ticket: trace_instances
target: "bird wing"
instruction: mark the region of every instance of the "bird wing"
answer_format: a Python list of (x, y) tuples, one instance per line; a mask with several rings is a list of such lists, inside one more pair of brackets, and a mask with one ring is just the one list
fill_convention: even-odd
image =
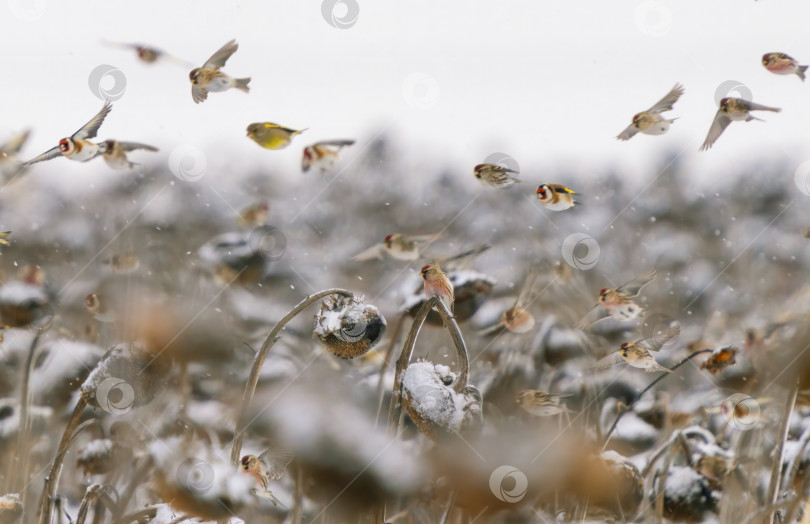
[(354, 144), (356, 140), (348, 139), (337, 139), (335, 140), (330, 140), (318, 142), (312, 145), (315, 146), (324, 146), (345, 147), (350, 146)]
[(14, 136), (7, 142), (1, 145), (0, 146), (0, 152), (6, 152), (4, 153), (14, 154), (18, 153), (26, 141), (30, 134), (30, 129), (23, 132)]
[(442, 233), (437, 234), (415, 235), (407, 235), (407, 239), (414, 242), (419, 243), (425, 243), (432, 242), (442, 237)]
[(728, 126), (731, 122), (731, 120), (722, 110), (718, 110), (709, 130), (708, 134), (704, 142), (700, 148), (700, 151), (709, 150), (715, 142)]
[(24, 163), (23, 162), (23, 166), (27, 166), (43, 161), (49, 160), (57, 157), (61, 155), (61, 153), (58, 146), (57, 146)]
[(131, 142), (118, 142), (119, 147), (124, 151), (131, 151), (141, 149), (155, 152), (159, 150), (153, 146), (148, 145), (139, 143)]
[(619, 140), (623, 140), (624, 141), (628, 140), (638, 133), (638, 129), (634, 125), (630, 124), (627, 128), (615, 137)]
[(654, 280), (656, 275), (655, 269), (652, 269), (644, 274), (619, 287), (618, 290), (625, 294), (628, 298), (632, 298), (638, 296), (642, 288)]
[(307, 129), (307, 128), (301, 130), (297, 130), (281, 126), (277, 124), (268, 122), (262, 124), (265, 128), (272, 129), (279, 129), (288, 133), (292, 134), (296, 134), (301, 133)]
[(659, 113), (672, 110), (675, 102), (681, 97), (684, 92), (682, 84), (676, 83), (674, 87), (660, 100), (647, 111), (651, 113)]
[(224, 66), (226, 62), (232, 54), (236, 52), (238, 48), (238, 45), (235, 39), (225, 44), (206, 61), (202, 67), (208, 69), (218, 69)]
[(676, 322), (675, 324), (659, 330), (650, 337), (636, 341), (636, 343), (648, 351), (657, 352), (668, 342), (680, 334), (680, 327)]
[(560, 193), (571, 194), (575, 194), (577, 193), (573, 190), (564, 186), (557, 184), (549, 184), (549, 188), (550, 186), (555, 192)]
[(192, 84), (192, 88), (191, 89), (192, 93), (192, 97), (195, 103), (200, 103), (206, 100), (208, 96), (208, 91), (204, 88), (196, 84)]
[(294, 457), (292, 450), (285, 448), (269, 448), (258, 456), (259, 460), (267, 467), (268, 476), (273, 479), (278, 479), (282, 477), (287, 467)]
[(608, 312), (598, 304), (595, 304), (578, 323), (576, 327), (583, 331), (604, 320), (610, 316)]
[(525, 307), (525, 306), (529, 300), (534, 283), (539, 273), (538, 269), (532, 266), (523, 284), (515, 304), (515, 307)]
[(382, 258), (385, 252), (385, 244), (380, 243), (373, 246), (354, 256), (352, 260), (356, 262)]
[(95, 138), (99, 129), (107, 115), (108, 115), (112, 108), (111, 101), (107, 100), (101, 110), (88, 122), (85, 125), (72, 135), (72, 138), (82, 140)]
[(612, 352), (612, 353), (596, 362), (591, 366), (591, 370), (598, 371), (611, 368), (624, 362), (624, 360), (619, 352)]
[(781, 109), (763, 105), (748, 101), (745, 101), (748, 106), (749, 106), (749, 110), (757, 110), (777, 112), (781, 112)]

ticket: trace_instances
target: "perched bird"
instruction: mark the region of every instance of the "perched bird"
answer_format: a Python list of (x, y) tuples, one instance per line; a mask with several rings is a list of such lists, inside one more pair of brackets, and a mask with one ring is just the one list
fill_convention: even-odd
[(240, 211), (238, 221), (243, 227), (252, 227), (265, 224), (269, 215), (269, 202), (263, 200)]
[(474, 176), (483, 184), (500, 189), (506, 189), (522, 181), (513, 175), (518, 174), (518, 172), (500, 165), (487, 163), (474, 166)]
[(138, 59), (145, 63), (150, 64), (157, 62), (159, 60), (169, 60), (184, 65), (190, 65), (190, 63), (184, 60), (178, 58), (160, 49), (154, 47), (136, 43), (123, 43), (103, 41), (106, 45), (134, 50)]
[(107, 301), (102, 299), (97, 293), (90, 293), (85, 298), (85, 307), (89, 314), (95, 319), (101, 322), (108, 323), (115, 321), (115, 314), (108, 306)]
[(108, 100), (99, 112), (87, 123), (70, 137), (64, 138), (59, 141), (59, 145), (32, 159), (24, 163), (25, 166), (39, 162), (52, 159), (61, 155), (75, 161), (84, 162), (88, 161), (103, 153), (102, 147), (89, 141), (89, 139), (95, 138), (100, 127), (112, 108), (111, 104)]
[(632, 123), (615, 138), (625, 141), (630, 139), (639, 132), (650, 135), (661, 135), (667, 132), (671, 123), (677, 119), (667, 119), (661, 116), (661, 113), (671, 111), (674, 105), (684, 92), (683, 86), (676, 83), (674, 87), (660, 100), (649, 109), (633, 115)]
[(493, 326), (481, 331), (479, 334), (483, 335), (505, 328), (511, 332), (519, 334), (526, 333), (532, 330), (535, 325), (535, 319), (525, 308), (534, 283), (538, 275), (537, 271), (531, 270), (525, 281), (514, 306), (503, 312), (499, 322)]
[(350, 146), (354, 144), (355, 140), (346, 139), (348, 140), (331, 140), (318, 142), (304, 148), (302, 155), (302, 171), (307, 172), (312, 166), (320, 168), (321, 172), (333, 169), (339, 159), (339, 153), (342, 148)]
[(560, 399), (569, 397), (572, 395), (557, 395), (537, 390), (523, 390), (518, 393), (516, 400), (517, 404), (526, 411), (536, 416), (552, 416), (570, 412), (566, 406), (561, 403)]
[(637, 318), (643, 309), (632, 300), (638, 297), (642, 288), (654, 280), (656, 274), (654, 269), (641, 276), (617, 288), (607, 288), (600, 290), (598, 302), (577, 326), (581, 329), (585, 329), (607, 318), (613, 318), (618, 320), (627, 321)]
[(189, 74), (189, 78), (192, 84), (192, 97), (195, 103), (200, 103), (206, 100), (209, 92), (221, 92), (233, 88), (248, 92), (251, 78), (232, 78), (219, 70), (239, 47), (235, 40), (231, 40), (216, 52), (199, 68), (193, 69)]
[(659, 364), (654, 358), (650, 352), (657, 351), (670, 340), (680, 333), (680, 328), (677, 326), (672, 326), (653, 336), (633, 342), (626, 342), (621, 344), (620, 349), (617, 353), (612, 353), (595, 364), (595, 369), (602, 369), (616, 365), (625, 362), (636, 368), (642, 369), (649, 373), (654, 372), (670, 372), (670, 370)]
[(573, 196), (576, 192), (564, 186), (557, 184), (541, 184), (536, 191), (538, 199), (546, 208), (555, 211), (560, 211), (568, 209), (580, 203), (575, 201)]
[(104, 160), (111, 168), (120, 170), (132, 168), (138, 164), (129, 161), (126, 155), (127, 152), (139, 149), (155, 152), (159, 150), (153, 146), (132, 142), (123, 142), (109, 139), (104, 142), (102, 147)]
[(799, 65), (797, 61), (785, 53), (776, 52), (774, 53), (767, 53), (762, 56), (762, 64), (767, 70), (775, 74), (781, 75), (796, 74), (803, 82), (806, 77), (805, 73), (808, 68), (808, 65)]
[(21, 171), (23, 163), (18, 160), (17, 156), (30, 135), (30, 131), (27, 130), (12, 137), (6, 142), (0, 145), (0, 177), (4, 178), (8, 176), (16, 175)]
[(363, 261), (371, 259), (380, 259), (386, 254), (396, 259), (401, 260), (412, 261), (418, 259), (423, 249), (423, 244), (429, 244), (440, 238), (441, 234), (421, 235), (408, 235), (396, 233), (387, 235), (384, 239), (382, 243), (376, 244), (353, 257), (352, 261)]
[(277, 150), (286, 148), (291, 142), (292, 138), (296, 135), (306, 131), (306, 128), (301, 130), (296, 130), (280, 126), (277, 124), (269, 122), (263, 123), (252, 123), (247, 128), (247, 136), (263, 147), (267, 149)]
[(741, 99), (733, 98), (723, 98), (720, 102), (720, 106), (711, 125), (710, 129), (706, 138), (700, 149), (701, 151), (710, 149), (712, 146), (732, 121), (741, 121), (762, 120), (751, 115), (750, 112), (756, 110), (763, 111), (780, 112), (781, 109), (758, 104)]
[(694, 467), (703, 476), (713, 481), (721, 483), (737, 466), (736, 461), (730, 457), (714, 454), (716, 455), (701, 455)]
[(420, 274), (424, 281), (424, 288), (426, 299), (436, 296), (450, 308), (452, 313), (454, 310), (454, 287), (447, 275), (443, 272), (437, 264), (428, 264), (421, 269)]
[(139, 266), (140, 262), (137, 256), (131, 252), (124, 252), (115, 254), (103, 260), (103, 264), (109, 267), (112, 272), (117, 273), (127, 273), (136, 270)]
[(294, 456), (292, 452), (286, 449), (280, 448), (276, 449), (269, 449), (263, 452), (259, 455), (246, 455), (241, 458), (241, 469), (243, 473), (254, 478), (261, 489), (260, 494), (272, 501), (275, 506), (282, 506), (281, 502), (270, 492), (268, 488), (270, 479), (280, 479), (283, 475), (289, 463), (293, 460)]

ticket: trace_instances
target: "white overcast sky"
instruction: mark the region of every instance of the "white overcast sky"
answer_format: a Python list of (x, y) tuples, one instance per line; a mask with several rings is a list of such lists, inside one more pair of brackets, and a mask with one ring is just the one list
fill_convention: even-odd
[[(782, 51), (810, 64), (810, 4), (807, 0), (645, 1), (412, 1), (358, 0), (359, 16), (352, 28), (336, 29), (325, 22), (319, 0), (76, 2), (49, 0), (0, 0), (0, 31), (4, 60), (0, 84), (0, 138), (28, 126), (35, 131), (22, 156), (38, 155), (87, 121), (103, 105), (88, 88), (88, 75), (98, 65), (111, 64), (126, 74), (126, 91), (101, 129), (100, 136), (154, 143), (166, 152), (185, 143), (204, 149), (212, 165), (234, 169), (258, 163), (297, 166), (301, 147), (273, 153), (261, 149), (244, 137), (247, 123), (269, 121), (310, 130), (294, 145), (325, 138), (355, 138), (366, 141), (385, 128), (413, 158), (466, 174), (489, 154), (500, 150), (517, 158), (523, 172), (549, 177), (567, 167), (596, 173), (604, 167), (618, 167), (626, 176), (651, 177), (659, 154), (684, 150), (690, 171), (705, 180), (740, 171), (758, 157), (782, 158), (794, 166), (810, 158), (810, 82), (769, 74), (759, 62), (763, 52)], [(143, 65), (126, 51), (103, 46), (101, 39), (152, 44), (199, 65), (232, 37), (241, 45), (224, 70), (235, 76), (252, 76), (251, 93), (214, 93), (201, 105), (192, 103), (186, 68), (170, 64)], [(715, 90), (727, 80), (745, 84), (756, 102), (784, 108), (781, 114), (763, 113), (766, 122), (734, 123), (708, 153), (698, 152), (716, 110)], [(625, 144), (614, 139), (635, 113), (652, 105), (678, 81), (687, 88), (671, 115), (680, 117), (667, 136), (638, 136)], [(90, 167), (58, 159), (61, 175), (88, 169), (110, 172), (101, 162)]]

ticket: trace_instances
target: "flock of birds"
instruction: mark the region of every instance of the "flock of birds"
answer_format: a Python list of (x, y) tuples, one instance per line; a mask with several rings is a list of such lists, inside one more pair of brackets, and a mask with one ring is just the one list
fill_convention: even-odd
[[(142, 143), (110, 139), (94, 142), (101, 126), (113, 107), (109, 100), (94, 117), (73, 134), (60, 140), (55, 147), (25, 162), (18, 162), (16, 158), (27, 137), (27, 132), (0, 147), (0, 162), (13, 163), (15, 176), (34, 164), (61, 156), (77, 162), (87, 162), (101, 156), (113, 170), (131, 169), (136, 165), (127, 157), (132, 150), (159, 151), (156, 147)], [(600, 290), (596, 304), (580, 323), (579, 328), (588, 329), (596, 323), (609, 318), (624, 322), (635, 320), (645, 311), (637, 301), (642, 289), (656, 278), (652, 270), (620, 286)], [(227, 61), (239, 48), (233, 39), (220, 48), (201, 66), (190, 70), (191, 95), (195, 103), (203, 103), (211, 92), (221, 92), (235, 89), (248, 93), (251, 78), (234, 78), (221, 71)], [(620, 350), (598, 361), (595, 368), (603, 368), (622, 363), (650, 372), (670, 372), (652, 354), (680, 333), (677, 325), (668, 325), (653, 336), (621, 344)], [(676, 119), (665, 116), (684, 93), (684, 87), (677, 83), (664, 97), (648, 109), (633, 115), (631, 124), (615, 138), (625, 141), (640, 133), (651, 135), (664, 135)], [(386, 256), (405, 261), (414, 261), (424, 256), (424, 248), (439, 238), (440, 234), (414, 235), (395, 233), (355, 256), (354, 261), (365, 261)], [(731, 97), (722, 99), (701, 150), (710, 149), (731, 122), (756, 120), (751, 111), (781, 111), (751, 101)], [(264, 493), (272, 497), (268, 489), (269, 480), (280, 476), (293, 457), (285, 450), (273, 449), (257, 456), (249, 454), (241, 459), (243, 472), (254, 477)], [(517, 333), (526, 333), (535, 326), (535, 320), (526, 308), (536, 273), (531, 271), (514, 305), (503, 312), (499, 323), (481, 333), (487, 333), (502, 329)], [(355, 143), (348, 138), (311, 143), (302, 150), (301, 166), (304, 173), (313, 167), (325, 172), (336, 167), (341, 149)], [(246, 135), (263, 148), (274, 150), (286, 148), (296, 136), (307, 129), (296, 130), (270, 122), (249, 124)], [(441, 261), (425, 265), (420, 271), (426, 298), (437, 297), (453, 309), (455, 299), (453, 283), (441, 267)], [(515, 400), (525, 411), (538, 416), (550, 416), (568, 412), (559, 395), (537, 390), (522, 390)], [(536, 188), (537, 199), (548, 210), (560, 212), (578, 206), (577, 192), (561, 184), (545, 183)], [(507, 189), (519, 183), (519, 172), (501, 164), (485, 163), (474, 166), (474, 176), (484, 185), (499, 189)], [(762, 64), (770, 72), (780, 75), (794, 74), (805, 80), (806, 67), (784, 53), (768, 53), (762, 56)], [(148, 64), (162, 59), (179, 60), (153, 47), (131, 44), (116, 44), (134, 49), (139, 59)], [(242, 212), (242, 219), (247, 224), (263, 223), (269, 209), (265, 202)], [(86, 297), (86, 307), (95, 318), (104, 314), (98, 295), (92, 294)], [(138, 260), (120, 260), (116, 264), (136, 264)], [(0, 233), (0, 243), (7, 243), (6, 233)]]

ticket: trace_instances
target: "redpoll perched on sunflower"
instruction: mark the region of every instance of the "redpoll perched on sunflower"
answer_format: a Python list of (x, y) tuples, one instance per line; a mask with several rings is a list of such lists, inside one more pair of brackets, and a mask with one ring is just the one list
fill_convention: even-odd
[(447, 275), (441, 269), (437, 264), (428, 264), (421, 269), (420, 274), (424, 281), (424, 289), (426, 298), (429, 299), (434, 296), (438, 297), (451, 311), (454, 311), (454, 287)]

